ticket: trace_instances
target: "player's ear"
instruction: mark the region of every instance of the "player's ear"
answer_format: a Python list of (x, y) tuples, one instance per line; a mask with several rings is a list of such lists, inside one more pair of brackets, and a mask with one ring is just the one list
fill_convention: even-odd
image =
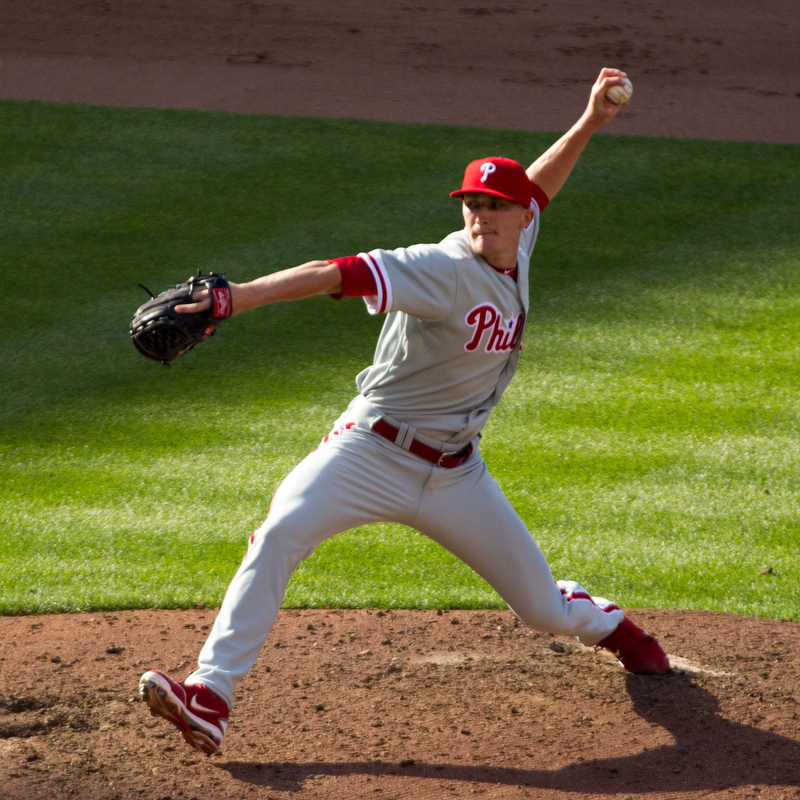
[(523, 230), (528, 228), (533, 220), (534, 216), (534, 211), (531, 209), (527, 209), (523, 217), (521, 229)]

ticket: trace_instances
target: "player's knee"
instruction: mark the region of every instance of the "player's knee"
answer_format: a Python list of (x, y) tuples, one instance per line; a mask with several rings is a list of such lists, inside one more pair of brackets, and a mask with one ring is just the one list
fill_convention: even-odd
[(529, 602), (519, 602), (512, 607), (514, 611), (526, 625), (539, 631), (557, 634), (563, 634), (571, 632), (571, 624), (565, 604), (560, 596), (554, 595), (552, 599), (544, 600), (540, 597), (531, 598)]
[(254, 556), (261, 558), (286, 558), (298, 562), (312, 555), (320, 543), (327, 537), (308, 524), (308, 520), (296, 515), (284, 515), (277, 517), (271, 514), (262, 526), (251, 536), (248, 552), (253, 551)]

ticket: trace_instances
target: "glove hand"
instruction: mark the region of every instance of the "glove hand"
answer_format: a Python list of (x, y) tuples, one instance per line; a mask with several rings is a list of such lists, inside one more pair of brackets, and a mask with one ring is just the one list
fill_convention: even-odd
[(208, 289), (199, 289), (195, 288), (191, 297), (192, 303), (180, 304), (175, 306), (175, 311), (179, 314), (192, 314), (204, 312), (209, 310), (211, 303)]
[(225, 276), (217, 273), (193, 277), (181, 284), (170, 287), (138, 308), (130, 327), (130, 334), (137, 349), (145, 356), (168, 365), (175, 358), (186, 353), (200, 342), (215, 334), (220, 323), (232, 315), (231, 287)]

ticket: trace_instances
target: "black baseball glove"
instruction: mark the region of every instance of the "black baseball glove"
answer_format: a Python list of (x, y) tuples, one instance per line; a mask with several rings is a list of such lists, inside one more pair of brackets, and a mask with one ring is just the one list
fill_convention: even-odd
[[(197, 344), (215, 333), (221, 322), (232, 315), (232, 307), (230, 286), (224, 275), (216, 273), (194, 276), (183, 283), (170, 287), (156, 296), (145, 287), (152, 299), (140, 306), (130, 324), (130, 335), (139, 352), (151, 359), (168, 365), (171, 361), (187, 352)], [(208, 288), (211, 301), (210, 309), (199, 313), (179, 314), (174, 310), (177, 305), (191, 303), (194, 288)]]

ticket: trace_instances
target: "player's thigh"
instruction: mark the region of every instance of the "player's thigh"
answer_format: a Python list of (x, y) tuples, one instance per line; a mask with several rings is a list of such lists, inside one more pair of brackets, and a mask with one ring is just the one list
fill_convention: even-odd
[(365, 433), (348, 431), (323, 444), (302, 461), (284, 480), (274, 495), (268, 518), (259, 530), (259, 534), (290, 538), (306, 547), (314, 547), (328, 537), (361, 525), (382, 521), (404, 521), (416, 512), (423, 477), (408, 468), (404, 462), (393, 462), (392, 453), (375, 441), (375, 437)]
[(522, 618), (533, 624), (546, 627), (563, 614), (563, 601), (546, 559), (519, 515), (481, 461), (481, 466), (460, 478), (455, 474), (434, 491), (427, 492), (415, 527), (442, 545), (483, 577)]

